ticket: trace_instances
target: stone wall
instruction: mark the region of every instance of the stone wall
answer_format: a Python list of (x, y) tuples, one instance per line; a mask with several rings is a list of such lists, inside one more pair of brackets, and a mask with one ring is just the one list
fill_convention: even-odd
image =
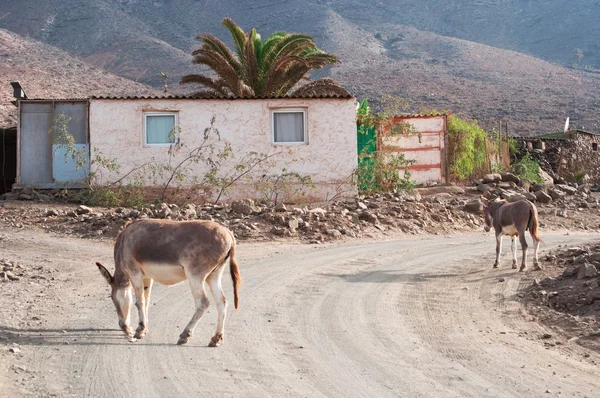
[(600, 183), (600, 135), (595, 135), (581, 133), (573, 135), (571, 139), (571, 143), (570, 147), (562, 151), (561, 155), (561, 167), (559, 171), (560, 175), (568, 180), (575, 180), (583, 178), (586, 174), (589, 178), (589, 182)]
[(540, 139), (524, 138), (519, 140), (521, 145), (521, 153), (518, 158), (523, 156), (528, 151), (531, 157), (539, 163), (542, 169), (554, 176), (555, 180), (563, 179), (569, 181), (600, 183), (600, 135), (589, 134), (578, 132), (570, 133), (568, 139)]

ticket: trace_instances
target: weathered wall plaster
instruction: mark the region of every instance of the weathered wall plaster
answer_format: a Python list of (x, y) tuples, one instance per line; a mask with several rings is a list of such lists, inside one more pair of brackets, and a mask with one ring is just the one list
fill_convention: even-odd
[[(284, 168), (289, 171), (311, 176), (316, 188), (306, 193), (314, 200), (327, 200), (342, 189), (347, 197), (356, 194), (356, 189), (348, 183), (357, 163), (357, 137), (354, 99), (309, 99), (244, 100), (134, 99), (90, 99), (90, 143), (92, 160), (99, 153), (110, 158), (116, 158), (121, 168), (120, 176), (105, 169), (98, 177), (104, 182), (115, 180), (127, 172), (151, 160), (163, 163), (169, 162), (168, 147), (151, 147), (144, 145), (144, 112), (177, 112), (181, 141), (184, 147), (171, 159), (171, 163), (178, 163), (188, 151), (201, 143), (205, 128), (210, 126), (211, 117), (215, 116), (215, 126), (219, 131), (222, 139), (231, 143), (235, 157), (232, 165), (250, 151), (269, 154), (283, 152), (273, 159), (273, 165), (269, 169), (261, 168), (252, 173), (253, 179), (265, 174), (280, 174)], [(272, 145), (271, 119), (270, 110), (280, 108), (303, 108), (307, 111), (308, 145)], [(250, 195), (260, 199), (252, 181), (244, 181), (231, 188), (227, 199), (237, 199)], [(201, 176), (207, 169), (201, 164), (194, 164), (192, 173)], [(147, 185), (162, 185), (165, 181), (165, 177), (152, 184), (148, 180)], [(133, 175), (124, 179), (124, 183), (133, 182)]]

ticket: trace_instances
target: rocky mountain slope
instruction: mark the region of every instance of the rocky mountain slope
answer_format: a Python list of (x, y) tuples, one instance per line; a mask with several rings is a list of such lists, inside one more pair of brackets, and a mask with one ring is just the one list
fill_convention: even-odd
[(192, 0), (169, 1), (107, 0), (92, 2), (81, 0), (49, 0), (42, 3), (32, 0), (9, 0), (0, 5), (0, 26), (24, 36), (28, 36), (65, 50), (96, 66), (129, 79), (160, 87), (163, 82), (159, 72), (169, 72), (169, 90), (180, 92), (193, 89), (175, 84), (183, 74), (197, 72), (189, 54), (199, 45), (194, 39), (199, 33), (209, 32), (228, 40), (229, 34), (219, 23), (223, 17), (230, 16), (246, 29), (254, 26), (264, 35), (280, 30), (299, 31), (312, 34), (320, 47), (341, 57), (343, 64), (326, 72), (341, 81), (358, 97), (376, 100), (383, 94), (401, 95), (410, 102), (410, 112), (426, 108), (450, 111), (479, 121), (488, 128), (497, 126), (499, 119), (508, 123), (510, 133), (526, 135), (559, 130), (568, 115), (575, 127), (596, 130), (600, 128), (600, 118), (594, 111), (600, 102), (600, 74), (544, 61), (539, 58), (568, 65), (574, 63), (574, 48), (581, 48), (584, 56), (580, 65), (596, 65), (598, 34), (593, 27), (600, 8), (594, 1), (571, 3), (566, 1), (480, 0), (445, 2), (429, 0), (417, 3), (405, 1), (360, 3), (355, 0), (331, 0), (324, 2), (306, 0), (269, 2), (250, 0), (241, 3), (232, 1)]
[(75, 56), (51, 46), (21, 37), (4, 29), (0, 29), (0, 127), (7, 127), (16, 125), (16, 108), (11, 102), (13, 93), (9, 82), (19, 80), (29, 98), (84, 98), (89, 95), (101, 93), (108, 94), (149, 94), (155, 92), (151, 87), (117, 76), (101, 69), (96, 68)]

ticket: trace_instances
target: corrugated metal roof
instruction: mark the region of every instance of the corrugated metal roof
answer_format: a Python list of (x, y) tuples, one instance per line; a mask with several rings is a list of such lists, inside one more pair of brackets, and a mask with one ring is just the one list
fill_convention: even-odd
[[(87, 98), (26, 98), (28, 99), (23, 99), (17, 100), (20, 102), (54, 102), (84, 102), (88, 100)], [(17, 101), (13, 101), (13, 102), (16, 106)]]
[(314, 94), (302, 95), (288, 95), (281, 97), (268, 96), (246, 97), (225, 97), (204, 93), (199, 95), (191, 94), (185, 94), (142, 96), (135, 95), (127, 96), (91, 96), (90, 99), (113, 100), (154, 100), (177, 99), (191, 100), (196, 99), (208, 99), (231, 100), (264, 100), (287, 99), (350, 99), (355, 98), (349, 93), (343, 95), (339, 94), (313, 95)]
[(584, 134), (596, 136), (600, 135), (600, 133), (596, 132), (592, 132), (586, 131), (579, 129), (572, 130), (568, 130), (565, 134), (565, 132), (561, 132), (545, 134), (538, 135), (534, 136), (522, 137), (517, 137), (517, 138), (530, 141), (533, 140), (568, 140), (572, 135), (577, 134)]

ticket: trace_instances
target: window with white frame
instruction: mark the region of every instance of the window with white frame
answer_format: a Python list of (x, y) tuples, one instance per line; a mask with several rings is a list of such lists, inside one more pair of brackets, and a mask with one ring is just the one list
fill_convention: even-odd
[(150, 146), (161, 146), (170, 145), (176, 143), (178, 138), (177, 135), (177, 130), (176, 126), (178, 126), (177, 113), (168, 113), (144, 113), (144, 144)]
[(291, 108), (287, 109), (271, 110), (272, 120), (272, 142), (279, 145), (284, 144), (292, 145), (295, 144), (308, 144), (306, 116), (306, 109), (298, 108)]

